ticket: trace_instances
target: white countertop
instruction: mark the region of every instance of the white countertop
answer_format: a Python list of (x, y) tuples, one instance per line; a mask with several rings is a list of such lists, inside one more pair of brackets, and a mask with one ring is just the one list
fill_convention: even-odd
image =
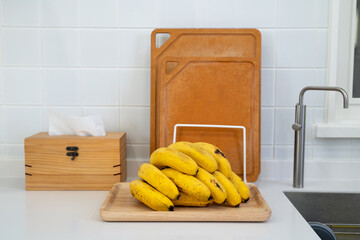
[(102, 240), (111, 239), (204, 239), (208, 240), (215, 239), (251, 239), (304, 240), (319, 239), (315, 233), (293, 206), (283, 193), (283, 191), (311, 191), (334, 192), (360, 192), (360, 182), (331, 182), (327, 181), (305, 182), (305, 188), (300, 190), (292, 188), (292, 182), (261, 181), (255, 182), (272, 211), (272, 216), (267, 222), (259, 223), (200, 223), (188, 222), (176, 223), (172, 222), (152, 223), (138, 222), (134, 223), (114, 222), (103, 222), (99, 214), (99, 209), (109, 192), (102, 191), (25, 191), (24, 179), (0, 179), (0, 240), (7, 240), (44, 240), (54, 240), (59, 239), (63, 240), (96, 239)]

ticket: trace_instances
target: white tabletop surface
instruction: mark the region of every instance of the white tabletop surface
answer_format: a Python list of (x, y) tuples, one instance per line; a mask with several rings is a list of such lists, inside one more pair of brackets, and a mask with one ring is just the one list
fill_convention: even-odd
[(300, 190), (292, 188), (292, 182), (266, 181), (255, 182), (272, 211), (272, 216), (268, 221), (261, 223), (227, 223), (213, 222), (205, 223), (183, 222), (179, 223), (171, 222), (152, 223), (140, 222), (133, 223), (115, 222), (104, 222), (99, 215), (99, 209), (109, 192), (104, 191), (25, 191), (24, 179), (0, 179), (0, 240), (55, 240), (59, 239), (63, 240), (96, 239), (101, 240), (112, 239), (154, 239), (158, 240), (165, 239), (202, 239), (206, 240), (217, 239), (245, 239), (249, 240), (264, 239), (290, 240), (319, 239), (310, 227), (285, 196), (282, 191), (306, 191), (339, 192), (360, 192), (360, 182), (321, 181), (305, 182), (305, 188)]

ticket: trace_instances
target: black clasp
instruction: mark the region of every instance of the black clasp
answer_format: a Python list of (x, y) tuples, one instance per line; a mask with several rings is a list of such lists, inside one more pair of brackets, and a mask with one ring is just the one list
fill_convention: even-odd
[(78, 147), (74, 146), (68, 146), (67, 148), (66, 146), (66, 150), (69, 151), (65, 154), (68, 156), (69, 156), (73, 157), (70, 159), (73, 160), (78, 156), (79, 156), (79, 153), (77, 152), (79, 149)]

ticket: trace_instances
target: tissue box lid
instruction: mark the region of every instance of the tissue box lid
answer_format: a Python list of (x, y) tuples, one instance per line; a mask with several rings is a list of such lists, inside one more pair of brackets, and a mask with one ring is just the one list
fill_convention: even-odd
[(102, 190), (110, 189), (113, 184), (126, 179), (126, 134), (122, 132), (108, 132), (106, 136), (84, 137), (69, 135), (50, 136), (45, 132), (41, 132), (25, 139), (25, 164), (26, 184), (28, 190)]

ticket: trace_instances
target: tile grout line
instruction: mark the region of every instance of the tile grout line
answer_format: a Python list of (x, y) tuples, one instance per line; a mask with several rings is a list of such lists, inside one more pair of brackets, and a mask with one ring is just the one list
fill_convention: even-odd
[(41, 71), (42, 85), (42, 89), (41, 94), (42, 92), (41, 106), (42, 122), (41, 124), (42, 130), (46, 131), (45, 130), (45, 117), (46, 113), (45, 108), (45, 100), (46, 102), (45, 96), (46, 98), (45, 92), (46, 86), (45, 79), (44, 60), (43, 38), (44, 32), (42, 27), (43, 19), (42, 15), (43, 11), (43, 0), (40, 0), (39, 4), (40, 4), (39, 8), (40, 12), (39, 16), (40, 20), (40, 35), (41, 33), (40, 42), (40, 47), (41, 55), (40, 53), (41, 59)]
[[(0, 127), (0, 131), (2, 132), (3, 136), (0, 140), (0, 142), (6, 143), (5, 138), (6, 140), (5, 128), (6, 130), (5, 121), (5, 113), (6, 115), (5, 108), (5, 100), (4, 93), (5, 95), (5, 90), (4, 67), (3, 69), (4, 63), (4, 49), (3, 44), (4, 46), (3, 35), (3, 29), (0, 25), (1, 37), (1, 63), (1, 76), (0, 76), (2, 81), (1, 82), (1, 90), (2, 102), (0, 112), (1, 110), (2, 121)], [(1, 26), (3, 24), (3, 12), (2, 1), (0, 1), (0, 2)], [(7, 151), (4, 145), (3, 161), (7, 159)]]
[(83, 4), (82, 0), (79, 0), (78, 4), (79, 10), (79, 14), (78, 19), (80, 28), (79, 29), (79, 38), (80, 44), (79, 52), (80, 58), (80, 68), (79, 66), (80, 74), (80, 90), (81, 88), (80, 95), (80, 108), (81, 116), (85, 115), (84, 114), (84, 89), (85, 83), (84, 83), (83, 64), (83, 37), (82, 32), (83, 34), (82, 27), (82, 15), (83, 17), (82, 4)]
[(277, 31), (278, 24), (277, 17), (279, 2), (279, 0), (277, 0), (275, 4), (276, 4), (275, 9), (275, 15), (274, 13), (275, 21), (274, 31), (275, 35), (275, 44), (274, 49), (275, 47), (274, 54), (274, 98), (273, 96), (274, 104), (274, 116), (273, 135), (273, 150), (272, 157), (273, 161), (275, 159), (276, 133), (276, 117), (277, 111), (276, 96), (277, 90), (276, 92), (277, 80), (278, 63), (277, 61), (278, 55), (277, 57), (278, 51), (278, 29)]

